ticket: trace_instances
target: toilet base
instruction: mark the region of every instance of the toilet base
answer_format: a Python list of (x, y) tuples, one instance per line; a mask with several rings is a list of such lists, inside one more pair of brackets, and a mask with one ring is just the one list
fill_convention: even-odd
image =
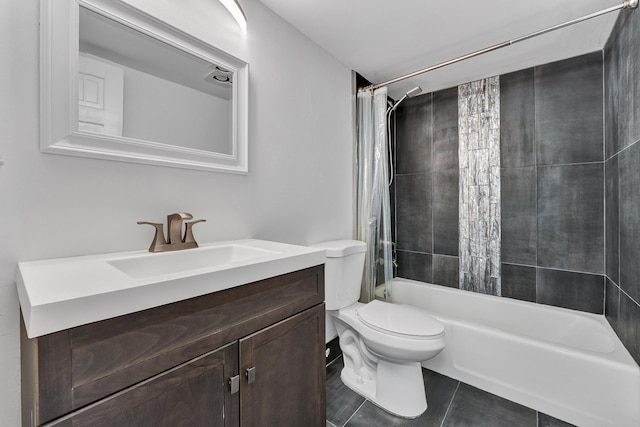
[(421, 365), (419, 362), (392, 362), (379, 357), (375, 375), (358, 375), (352, 368), (345, 366), (341, 373), (341, 378), (344, 384), (355, 392), (368, 399), (381, 408), (395, 415), (406, 418), (418, 418), (427, 408), (427, 404)]

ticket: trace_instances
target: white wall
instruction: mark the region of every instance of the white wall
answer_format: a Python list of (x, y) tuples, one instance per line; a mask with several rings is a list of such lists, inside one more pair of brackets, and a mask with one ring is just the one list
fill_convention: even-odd
[(228, 154), (232, 154), (232, 144), (229, 125), (232, 115), (231, 101), (121, 65), (124, 72), (123, 121), (123, 136), (171, 144), (180, 141), (180, 146)]
[(4, 0), (0, 4), (0, 158), (5, 162), (0, 168), (0, 385), (0, 426), (19, 426), (19, 312), (14, 280), (17, 261), (147, 248), (153, 230), (135, 225), (136, 220), (164, 221), (166, 213), (185, 210), (209, 222), (199, 225), (195, 236), (202, 242), (250, 237), (305, 244), (336, 238), (352, 237), (351, 169), (352, 163), (350, 72), (255, 0), (241, 0), (249, 21), (249, 35), (242, 39), (231, 18), (209, 0), (128, 0), (176, 26), (250, 61), (250, 172), (248, 176), (213, 173), (39, 153), (38, 145), (38, 0)]

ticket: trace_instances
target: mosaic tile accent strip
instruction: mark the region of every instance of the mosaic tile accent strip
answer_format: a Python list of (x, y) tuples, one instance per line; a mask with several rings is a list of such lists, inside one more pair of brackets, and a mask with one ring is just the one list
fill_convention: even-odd
[(459, 287), (466, 290), (501, 296), (500, 260), (501, 242), (500, 165), (500, 93), (499, 76), (458, 86), (459, 166)]

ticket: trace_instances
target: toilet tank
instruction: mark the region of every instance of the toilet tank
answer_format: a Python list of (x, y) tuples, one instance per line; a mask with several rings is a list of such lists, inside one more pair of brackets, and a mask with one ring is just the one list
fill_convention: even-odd
[(355, 240), (339, 240), (325, 242), (312, 245), (312, 247), (325, 249), (327, 257), (325, 267), (325, 298), (326, 310), (337, 310), (357, 302), (360, 296), (361, 281), (363, 273), (366, 248), (366, 243)]

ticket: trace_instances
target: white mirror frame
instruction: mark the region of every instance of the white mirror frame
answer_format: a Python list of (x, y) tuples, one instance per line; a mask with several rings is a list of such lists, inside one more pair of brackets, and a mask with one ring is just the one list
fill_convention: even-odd
[[(119, 0), (41, 0), (40, 43), (40, 148), (42, 152), (120, 161), (202, 170), (246, 174), (248, 170), (248, 63), (201, 41)], [(233, 72), (232, 143), (233, 148), (231, 155), (124, 137), (78, 131), (78, 89), (77, 85), (78, 67), (79, 11), (80, 5), (206, 61), (218, 64)]]

